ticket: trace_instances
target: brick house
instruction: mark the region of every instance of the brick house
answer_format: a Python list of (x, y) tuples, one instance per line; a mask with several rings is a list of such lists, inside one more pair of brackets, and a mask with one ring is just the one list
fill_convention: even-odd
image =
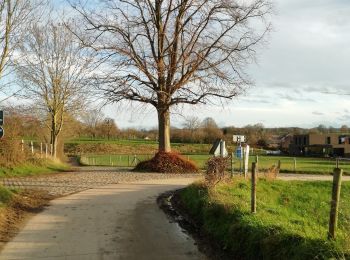
[(312, 134), (298, 135), (294, 135), (292, 141), (289, 146), (289, 154), (292, 155), (318, 156), (333, 156), (350, 157), (350, 134), (338, 134), (332, 133), (330, 134)]

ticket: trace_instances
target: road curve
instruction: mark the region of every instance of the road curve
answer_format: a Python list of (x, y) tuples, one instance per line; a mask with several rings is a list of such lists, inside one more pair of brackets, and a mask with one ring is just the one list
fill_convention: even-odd
[(23, 229), (12, 241), (5, 245), (0, 255), (0, 259), (91, 259), (202, 259), (206, 259), (204, 255), (198, 251), (194, 241), (182, 231), (176, 223), (171, 223), (164, 213), (159, 209), (156, 203), (156, 198), (160, 193), (182, 187), (194, 181), (190, 178), (177, 178), (175, 179), (149, 180), (140, 182), (121, 184), (113, 184), (88, 190), (54, 200), (50, 204), (50, 206), (41, 213), (31, 218)]

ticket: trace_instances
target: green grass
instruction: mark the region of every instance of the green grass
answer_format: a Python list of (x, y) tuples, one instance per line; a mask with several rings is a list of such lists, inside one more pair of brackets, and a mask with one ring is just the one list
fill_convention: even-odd
[(69, 170), (69, 166), (63, 163), (51, 161), (52, 160), (37, 159), (34, 161), (30, 161), (20, 165), (12, 167), (0, 167), (0, 178), (3, 177), (27, 176), (31, 176), (36, 175), (45, 174), (64, 171)]
[[(335, 163), (334, 159), (301, 157), (296, 158), (297, 162), (296, 172), (294, 170), (294, 157), (270, 156), (259, 156), (259, 170), (266, 170), (274, 165), (277, 165), (279, 159), (281, 162), (281, 172), (288, 173), (299, 173), (322, 174), (330, 174), (335, 167)], [(136, 159), (134, 159), (134, 155), (120, 154), (121, 155), (112, 154), (110, 155), (91, 155), (81, 156), (81, 162), (86, 165), (117, 166), (125, 167), (126, 166), (135, 166), (137, 162), (149, 159), (154, 155), (152, 154), (143, 154), (145, 155), (136, 154)], [(190, 160), (194, 161), (199, 168), (205, 169), (206, 162), (211, 156), (207, 154), (184, 154), (183, 157)], [(343, 168), (345, 174), (350, 174), (350, 161), (340, 161), (340, 168)], [(240, 165), (239, 160), (235, 159), (233, 166), (235, 171), (239, 171)], [(251, 156), (249, 166), (251, 166), (251, 162), (255, 162), (255, 156)], [(231, 165), (228, 165), (228, 169), (230, 169)]]
[[(108, 140), (104, 139), (93, 139), (85, 138), (83, 139), (76, 139), (65, 142), (65, 153), (72, 155), (84, 155), (107, 154), (155, 154), (158, 149), (158, 142), (150, 140), (138, 139), (129, 140), (123, 139)], [(176, 143), (172, 143), (172, 150), (184, 154), (207, 154), (211, 147), (211, 144), (192, 144)]]
[[(324, 174), (328, 174), (332, 173), (334, 168), (336, 167), (335, 163), (335, 159), (327, 158), (298, 157), (276, 156), (259, 156), (259, 169), (265, 170), (269, 168), (273, 165), (277, 165), (278, 161), (281, 160), (281, 172), (288, 173), (303, 173)], [(339, 167), (343, 169), (346, 174), (350, 174), (350, 161), (339, 161)], [(255, 157), (250, 157), (250, 162), (254, 162), (256, 161)], [(294, 169), (294, 158), (296, 158), (296, 172)], [(236, 161), (235, 166), (237, 168), (239, 167), (239, 163), (240, 162)]]
[(331, 193), (331, 182), (306, 182), (296, 181), (292, 182), (259, 180), (257, 187), (257, 215), (250, 214), (250, 185), (246, 180), (236, 179), (230, 184), (224, 184), (217, 186), (215, 190), (209, 191), (202, 184), (198, 183), (190, 186), (181, 192), (181, 198), (189, 213), (202, 224), (205, 231), (228, 251), (239, 258), (250, 259), (327, 259), (332, 257), (341, 258), (346, 254), (349, 258), (350, 248), (350, 203), (348, 199), (350, 195), (350, 182), (343, 182), (339, 215), (339, 223), (336, 243), (330, 242), (326, 239), (327, 235), (330, 205), (329, 204)]
[(16, 192), (16, 190), (7, 188), (2, 186), (0, 186), (0, 207), (6, 206), (11, 200)]

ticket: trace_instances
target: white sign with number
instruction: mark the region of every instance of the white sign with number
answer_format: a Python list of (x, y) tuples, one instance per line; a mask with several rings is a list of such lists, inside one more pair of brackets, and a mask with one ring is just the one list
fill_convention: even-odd
[(238, 143), (244, 143), (245, 141), (245, 136), (243, 135), (233, 135), (233, 142)]

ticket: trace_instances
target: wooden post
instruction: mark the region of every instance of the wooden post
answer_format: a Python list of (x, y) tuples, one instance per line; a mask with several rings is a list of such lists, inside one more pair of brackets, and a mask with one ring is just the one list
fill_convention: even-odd
[(278, 160), (277, 169), (277, 174), (279, 174), (281, 167), (281, 160)]
[(255, 160), (256, 158), (256, 172), (258, 172), (259, 158), (257, 154)]
[(41, 141), (40, 146), (40, 156), (42, 159), (43, 149), (43, 145)]
[(48, 145), (49, 144), (45, 143), (45, 158), (49, 157), (48, 156)]
[(252, 164), (252, 169), (251, 186), (251, 213), (255, 214), (256, 212), (256, 183), (257, 179), (256, 172), (256, 164), (254, 161)]
[(340, 198), (341, 182), (343, 170), (338, 168), (335, 168), (333, 172), (333, 180), (332, 193), (331, 208), (330, 213), (329, 226), (328, 239), (335, 239), (335, 233), (337, 226), (338, 216), (339, 200)]
[(112, 165), (112, 160), (110, 155), (109, 157), (110, 165)]
[(233, 158), (234, 154), (232, 151), (231, 158), (231, 179), (233, 177), (234, 171), (234, 159)]
[(336, 168), (339, 168), (339, 158), (336, 158)]
[(296, 173), (297, 165), (297, 161), (295, 156), (294, 159), (294, 169), (293, 167), (294, 173)]
[(128, 155), (128, 166), (130, 166), (130, 155)]
[(24, 140), (22, 138), (21, 145), (21, 149), (23, 153), (24, 150)]
[(33, 141), (31, 141), (30, 145), (31, 143), (31, 153), (34, 154), (34, 148)]

